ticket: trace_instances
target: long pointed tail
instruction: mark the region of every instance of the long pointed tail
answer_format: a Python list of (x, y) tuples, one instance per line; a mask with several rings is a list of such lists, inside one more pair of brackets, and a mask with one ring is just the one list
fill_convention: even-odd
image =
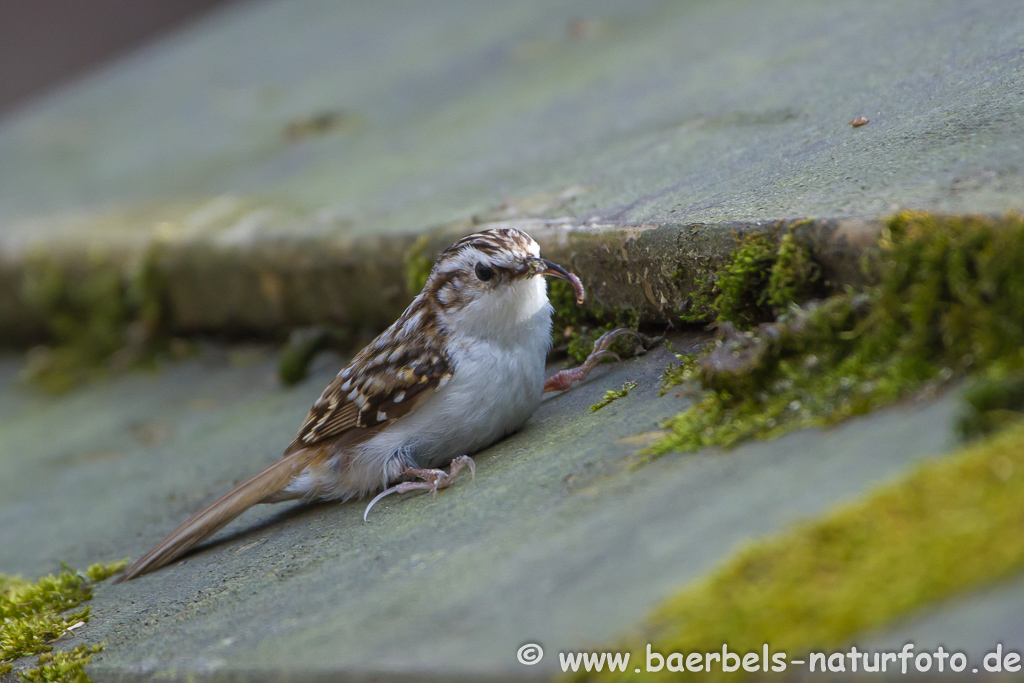
[(263, 502), (276, 502), (289, 499), (277, 495), (318, 455), (317, 451), (302, 450), (281, 459), (238, 486), (199, 512), (193, 515), (168, 535), (154, 548), (134, 563), (117, 579), (117, 583), (135, 578), (170, 563), (223, 527), (253, 505)]

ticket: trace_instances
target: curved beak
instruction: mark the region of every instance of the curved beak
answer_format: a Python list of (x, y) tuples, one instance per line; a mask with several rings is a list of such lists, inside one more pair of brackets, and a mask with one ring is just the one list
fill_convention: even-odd
[(545, 259), (539, 258), (530, 258), (527, 264), (529, 269), (533, 274), (537, 274), (556, 277), (569, 282), (572, 286), (576, 295), (576, 301), (579, 306), (584, 302), (585, 296), (585, 292), (582, 284), (577, 276), (558, 265)]

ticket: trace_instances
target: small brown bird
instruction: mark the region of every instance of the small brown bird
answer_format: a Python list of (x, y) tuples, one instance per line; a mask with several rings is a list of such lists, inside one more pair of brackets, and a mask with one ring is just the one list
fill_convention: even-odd
[[(346, 500), (381, 491), (368, 505), (363, 518), (383, 496), (419, 489), (434, 491), (450, 486), (460, 471), (467, 467), (476, 475), (471, 455), (520, 428), (539, 405), (544, 392), (564, 390), (584, 378), (604, 357), (615, 356), (607, 349), (622, 330), (611, 331), (599, 339), (585, 363), (544, 380), (545, 359), (551, 345), (552, 308), (548, 300), (544, 275), (570, 281), (581, 305), (585, 293), (578, 278), (561, 267), (541, 258), (538, 244), (528, 234), (513, 228), (486, 229), (461, 239), (439, 256), (424, 288), (397, 321), (352, 359), (314, 404), (282, 458), (185, 521), (152, 550), (130, 566), (118, 581), (129, 580), (172, 562), (255, 504), (295, 500)], [(436, 468), (451, 464), (448, 472)]]

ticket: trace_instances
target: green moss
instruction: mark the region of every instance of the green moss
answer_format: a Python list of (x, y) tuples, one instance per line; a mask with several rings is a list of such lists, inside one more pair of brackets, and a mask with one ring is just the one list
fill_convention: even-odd
[(891, 403), (923, 388), (998, 366), (1006, 373), (1024, 368), (1024, 270), (1024, 219), (1014, 216), (996, 220), (979, 217), (952, 218), (908, 213), (895, 216), (887, 223), (877, 251), (865, 266), (874, 284), (863, 292), (850, 291), (784, 313), (777, 322), (743, 334), (725, 326), (725, 339), (701, 358), (700, 387), (703, 391), (693, 407), (665, 423), (672, 433), (648, 451), (651, 456), (674, 450), (694, 450), (709, 445), (728, 446), (752, 437), (769, 437), (800, 427), (829, 424)]
[[(1020, 521), (1024, 516), (1024, 426), (1019, 426), (947, 457), (929, 462), (907, 477), (783, 535), (751, 545), (701, 579), (665, 601), (630, 640), (608, 650), (631, 651), (631, 661), (644, 662), (647, 642), (659, 653), (721, 651), (725, 642), (733, 652), (760, 652), (763, 643), (769, 643), (773, 652), (785, 651), (793, 658), (810, 651), (840, 647), (860, 634), (879, 627), (928, 604), (1013, 575), (1024, 569), (1024, 535), (1020, 535)], [(713, 677), (734, 679), (741, 674), (723, 674), (720, 668)], [(650, 678), (678, 676), (664, 670), (659, 674), (645, 674)], [(631, 674), (606, 675), (601, 680), (624, 679)]]
[(741, 328), (746, 328), (773, 317), (769, 299), (768, 285), (770, 280), (772, 267), (776, 259), (774, 244), (768, 236), (756, 233), (745, 239), (733, 254), (729, 263), (719, 272), (716, 287), (720, 293), (715, 300), (714, 307), (719, 319), (733, 322)]
[[(19, 578), (0, 574), (0, 666), (5, 666), (15, 659), (51, 651), (50, 643), (80, 622), (89, 622), (89, 607), (77, 611), (80, 605), (92, 598), (92, 586), (126, 567), (127, 559), (113, 563), (92, 565), (84, 573), (65, 568), (60, 574), (43, 577), (33, 583)], [(75, 676), (84, 676), (76, 663), (84, 666), (91, 652), (84, 650), (79, 652), (63, 653), (39, 661), (41, 666), (22, 676), (33, 675), (29, 680), (86, 680)]]
[[(712, 277), (707, 278), (699, 277), (694, 279), (693, 289), (686, 304), (686, 313), (680, 314), (680, 318), (684, 323), (695, 324), (706, 323), (716, 318), (715, 305), (716, 293), (715, 284), (716, 278)], [(677, 275), (680, 271), (673, 274), (673, 279), (678, 279)]]
[(672, 388), (681, 384), (694, 380), (699, 377), (698, 357), (697, 354), (677, 354), (674, 355), (681, 362), (677, 363), (670, 363), (663, 373), (661, 378), (659, 396), (663, 396)]
[(957, 428), (963, 439), (971, 439), (997, 431), (1012, 422), (1018, 421), (1024, 418), (1024, 372), (1017, 370), (1008, 371), (999, 365), (995, 365), (969, 384), (963, 394), (964, 410), (957, 423)]
[[(574, 291), (569, 283), (559, 279), (549, 279), (549, 299), (554, 309), (553, 318), (553, 346), (556, 350), (563, 349), (574, 363), (583, 363), (592, 351), (594, 342), (603, 334), (617, 328), (639, 329), (640, 315), (635, 309), (604, 306), (601, 302), (589, 301), (582, 305), (577, 305)], [(623, 358), (635, 356), (642, 342), (631, 335), (623, 335), (615, 340), (611, 350)]]
[(278, 375), (284, 386), (291, 386), (304, 380), (308, 374), (308, 367), (317, 354), (325, 350), (331, 349), (344, 352), (350, 350), (353, 335), (346, 329), (332, 327), (316, 327), (292, 331), (287, 343), (280, 352), (278, 358)]
[(822, 294), (822, 272), (809, 250), (794, 234), (794, 225), (789, 230), (783, 235), (775, 252), (775, 260), (771, 267), (767, 291), (767, 302), (775, 312), (785, 311), (792, 304), (799, 304)]
[(128, 560), (125, 559), (113, 562), (93, 564), (85, 570), (85, 576), (92, 582), (97, 583), (105, 580), (121, 572), (127, 565)]
[(597, 411), (615, 401), (628, 395), (632, 389), (636, 388), (637, 384), (635, 382), (627, 381), (620, 390), (608, 390), (600, 402), (591, 406), (590, 409), (592, 412)]
[(429, 235), (422, 235), (408, 248), (403, 257), (405, 280), (407, 293), (411, 296), (419, 295), (426, 283), (435, 261), (436, 254), (432, 255), (428, 252), (431, 240)]
[(823, 293), (821, 270), (807, 246), (794, 233), (799, 224), (794, 224), (779, 238), (772, 234), (756, 233), (743, 238), (726, 263), (710, 278), (698, 280), (689, 307), (689, 312), (681, 317), (685, 322), (696, 323), (711, 319), (730, 322), (741, 329), (748, 329), (762, 322), (771, 320), (791, 305), (804, 302)]
[(91, 679), (86, 674), (84, 668), (92, 659), (92, 655), (99, 652), (103, 649), (103, 645), (88, 646), (79, 645), (68, 651), (43, 653), (39, 658), (38, 665), (19, 674), (21, 678), (29, 683), (49, 683), (53, 682), (68, 683), (89, 683)]
[(26, 307), (47, 324), (49, 345), (33, 349), (25, 373), (26, 380), (49, 392), (59, 393), (111, 372), (151, 363), (158, 352), (167, 347), (164, 296), (166, 286), (149, 253), (131, 267), (127, 269), (102, 256), (94, 255), (89, 262), (72, 270), (52, 258), (41, 255), (28, 259), (21, 292)]

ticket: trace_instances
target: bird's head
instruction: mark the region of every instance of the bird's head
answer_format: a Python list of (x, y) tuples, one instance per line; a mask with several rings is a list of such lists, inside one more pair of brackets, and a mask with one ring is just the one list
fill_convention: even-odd
[(524, 232), (513, 228), (492, 228), (466, 236), (444, 251), (437, 260), (429, 276), (423, 294), (435, 303), (440, 317), (452, 326), (478, 336), (506, 335), (510, 327), (521, 326), (532, 321), (549, 325), (550, 312), (544, 275), (563, 279), (572, 284), (579, 304), (584, 301), (584, 290), (578, 278), (560, 266), (541, 258), (539, 244)]

